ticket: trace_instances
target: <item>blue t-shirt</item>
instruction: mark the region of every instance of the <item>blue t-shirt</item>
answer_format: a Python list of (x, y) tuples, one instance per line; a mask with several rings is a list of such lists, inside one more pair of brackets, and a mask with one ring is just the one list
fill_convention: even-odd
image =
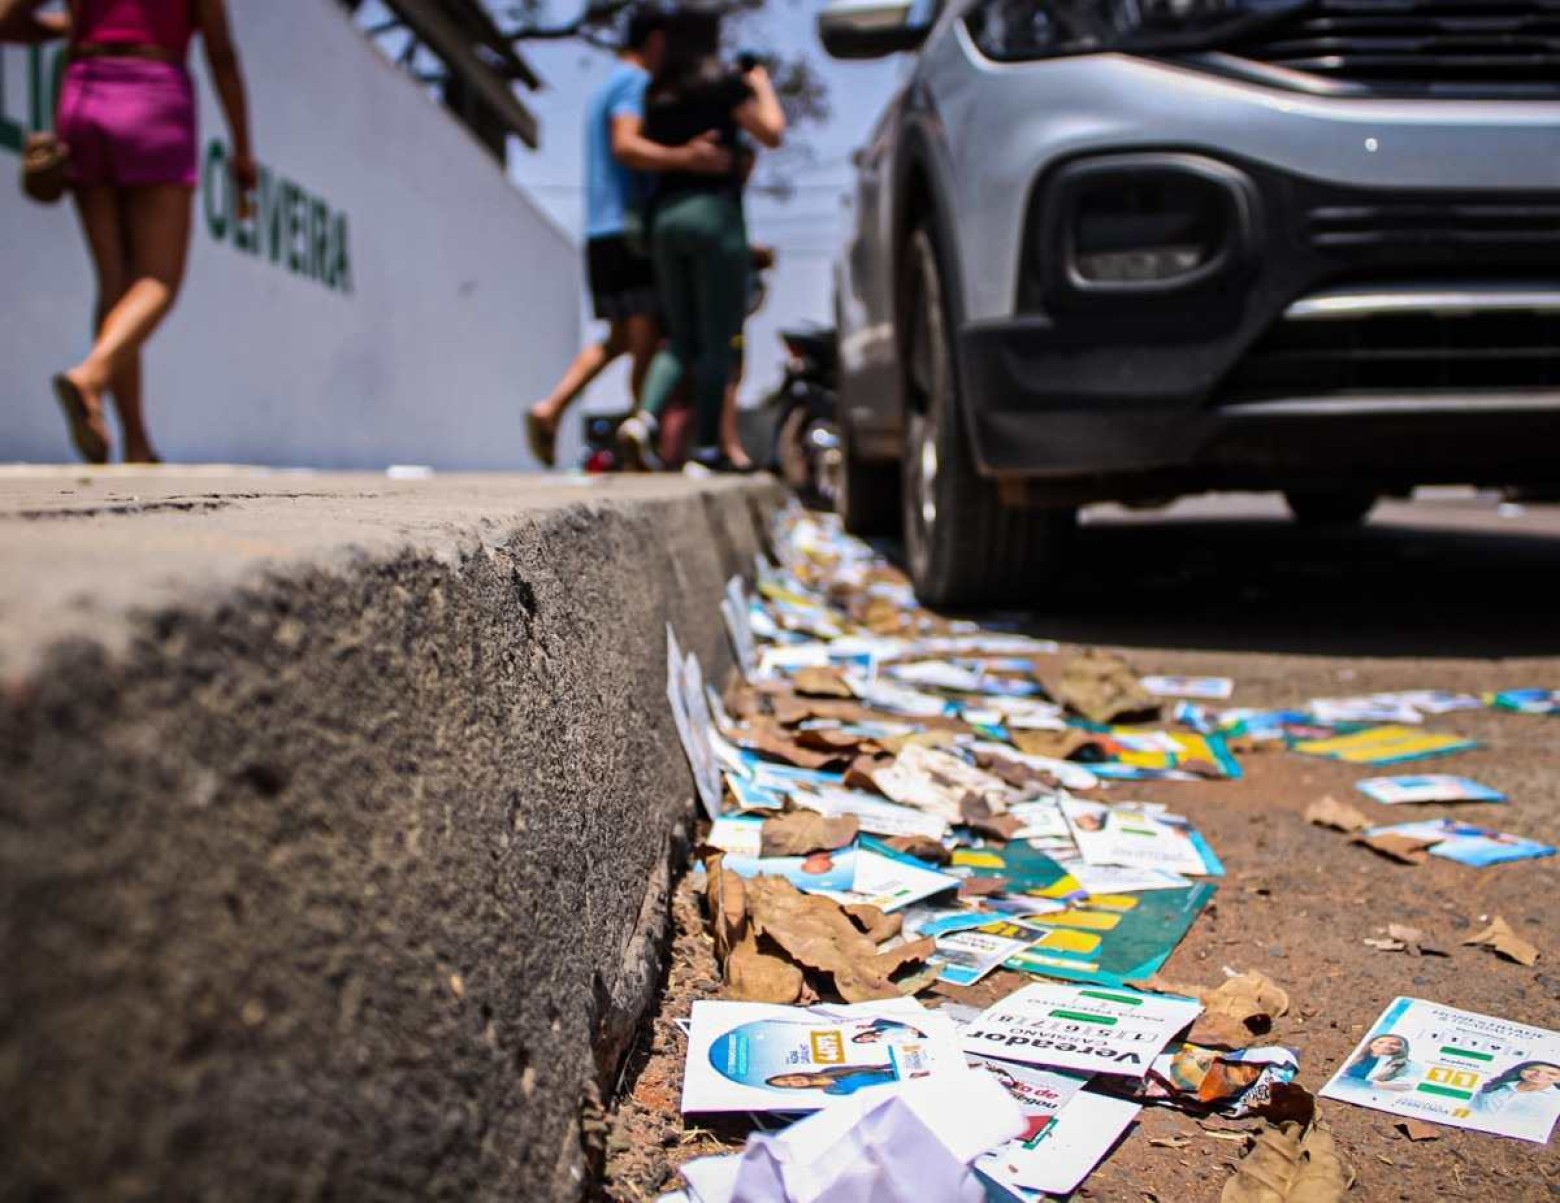
[(634, 173), (613, 156), (611, 144), (611, 127), (615, 118), (626, 115), (643, 117), (645, 96), (650, 77), (648, 72), (633, 64), (619, 63), (590, 101), (586, 129), (586, 237), (590, 239), (623, 235), (625, 226), (625, 211), (637, 186)]

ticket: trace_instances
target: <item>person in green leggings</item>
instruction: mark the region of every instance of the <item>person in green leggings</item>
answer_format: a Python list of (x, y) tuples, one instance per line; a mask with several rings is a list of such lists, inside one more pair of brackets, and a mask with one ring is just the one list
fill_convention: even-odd
[[(657, 176), (649, 223), (650, 248), (669, 342), (651, 363), (644, 390), (642, 412), (622, 424), (619, 431), (626, 459), (643, 467), (657, 466), (653, 450), (660, 415), (686, 377), (695, 409), (695, 446), (689, 461), (711, 471), (734, 470), (719, 446), (721, 411), (727, 384), (733, 372), (747, 306), (749, 251), (739, 177), (735, 171), (721, 177), (671, 171)], [(719, 59), (719, 17), (708, 13), (683, 11), (671, 17), (664, 60), (649, 87), (643, 132), (649, 140), (672, 147), (713, 132), (722, 146), (735, 148), (740, 130), (766, 148), (779, 146), (787, 124), (768, 74), (760, 64), (740, 75), (724, 68)]]

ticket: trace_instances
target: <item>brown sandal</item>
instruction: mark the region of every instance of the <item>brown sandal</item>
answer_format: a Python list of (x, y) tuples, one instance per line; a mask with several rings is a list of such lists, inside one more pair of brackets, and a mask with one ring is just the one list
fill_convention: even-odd
[(557, 432), (556, 425), (550, 425), (545, 422), (533, 411), (527, 410), (525, 423), (528, 443), (533, 456), (547, 468), (556, 467), (556, 448)]
[(92, 425), (91, 415), (81, 391), (64, 373), (52, 377), (53, 389), (69, 425), (73, 443), (82, 458), (91, 464), (107, 464), (109, 456), (108, 440)]

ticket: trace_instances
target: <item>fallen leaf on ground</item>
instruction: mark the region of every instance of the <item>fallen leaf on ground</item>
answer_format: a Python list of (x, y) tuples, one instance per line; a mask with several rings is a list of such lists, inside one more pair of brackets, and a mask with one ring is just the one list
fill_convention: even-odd
[(1304, 818), (1312, 824), (1351, 834), (1372, 826), (1371, 820), (1356, 808), (1329, 795), (1310, 804), (1304, 812)]
[(1013, 744), (1023, 754), (1061, 760), (1068, 759), (1081, 749), (1099, 743), (1098, 738), (1076, 728), (1069, 728), (1063, 731), (1018, 729), (1010, 733)]
[(1298, 1123), (1266, 1128), (1236, 1167), (1234, 1176), (1226, 1183), (1220, 1197), (1222, 1203), (1332, 1203), (1341, 1199), (1353, 1181), (1353, 1173), (1338, 1154), (1330, 1133), (1319, 1127), (1305, 1128)]
[(866, 741), (859, 735), (846, 731), (829, 728), (810, 728), (797, 731), (794, 737), (798, 746), (811, 750), (825, 753), (854, 756)]
[(1190, 1139), (1183, 1137), (1156, 1137), (1149, 1140), (1150, 1147), (1180, 1149), (1188, 1147), (1191, 1143)]
[(765, 720), (753, 721), (737, 735), (742, 745), (769, 757), (806, 769), (819, 769), (840, 764), (846, 757), (838, 752), (827, 753), (801, 747), (789, 733)]
[(1487, 946), (1500, 956), (1516, 963), (1530, 967), (1536, 964), (1540, 954), (1538, 949), (1515, 932), (1503, 918), (1496, 916), (1484, 930), (1462, 941), (1464, 945)]
[(984, 799), (972, 792), (964, 796), (960, 802), (961, 824), (984, 836), (1008, 843), (1026, 824), (1011, 814), (994, 815)]
[(1395, 1126), (1409, 1140), (1415, 1142), (1433, 1141), (1440, 1139), (1443, 1133), (1440, 1127), (1414, 1119), (1408, 1119), (1398, 1122)]
[(1363, 939), (1362, 943), (1379, 951), (1394, 952), (1405, 951), (1408, 946), (1404, 942), (1388, 938), (1368, 938)]
[(1440, 841), (1418, 839), (1396, 834), (1385, 833), (1372, 836), (1356, 836), (1352, 842), (1368, 848), (1387, 859), (1410, 865), (1423, 865), (1428, 859), (1428, 850)]
[(958, 893), (960, 898), (980, 898), (1003, 893), (1009, 888), (1010, 882), (1008, 878), (995, 876), (971, 877), (962, 880)]
[(912, 965), (925, 963), (936, 949), (932, 939), (914, 940), (884, 953), (859, 929), (841, 905), (820, 896), (804, 894), (782, 878), (763, 875), (746, 882), (747, 908), (754, 933), (772, 941), (785, 955), (803, 968), (830, 975), (840, 996), (847, 1002), (880, 1000), (912, 993), (928, 984), (922, 975), (893, 980)]
[(745, 883), (740, 876), (723, 868), (723, 854), (718, 853), (705, 860), (706, 877), (705, 882), (706, 901), (717, 963), (724, 965), (733, 948), (740, 942), (746, 927)]
[(1161, 701), (1142, 687), (1139, 677), (1122, 657), (1096, 649), (1090, 649), (1066, 662), (1059, 685), (1059, 700), (1090, 721), (1104, 724), (1128, 717), (1158, 715)]
[(926, 836), (894, 836), (883, 841), (887, 846), (900, 853), (937, 865), (945, 865), (951, 860), (951, 853), (941, 842)]
[(900, 934), (903, 927), (903, 916), (897, 913), (887, 914), (877, 907), (869, 904), (852, 904), (844, 907), (845, 912), (859, 930), (875, 943), (879, 944)]
[(783, 958), (762, 952), (754, 938), (750, 935), (733, 950), (726, 962), (726, 987), (722, 996), (731, 1000), (789, 1005), (797, 1002), (802, 992), (805, 979), (800, 968)]
[(761, 826), (761, 853), (762, 857), (805, 856), (815, 852), (830, 851), (848, 846), (857, 838), (859, 827), (857, 819), (850, 815), (830, 818), (810, 810), (798, 810), (777, 817), (765, 819)]
[(841, 670), (827, 667), (806, 667), (797, 671), (793, 677), (794, 692), (803, 697), (817, 697), (850, 700), (856, 696)]
[(1196, 998), (1205, 1007), (1185, 1039), (1193, 1044), (1224, 1048), (1243, 1048), (1270, 1031), (1274, 1020), (1288, 1013), (1291, 1003), (1286, 991), (1261, 972), (1248, 971), (1211, 988), (1172, 981), (1155, 974), (1145, 981), (1130, 984), (1147, 991)]

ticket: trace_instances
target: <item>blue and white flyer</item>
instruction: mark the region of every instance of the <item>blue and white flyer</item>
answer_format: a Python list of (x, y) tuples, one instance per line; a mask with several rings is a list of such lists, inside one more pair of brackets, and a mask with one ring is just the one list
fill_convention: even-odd
[(1547, 1144), (1560, 1111), (1560, 1033), (1401, 996), (1393, 1002), (1319, 1095), (1404, 1117)]

